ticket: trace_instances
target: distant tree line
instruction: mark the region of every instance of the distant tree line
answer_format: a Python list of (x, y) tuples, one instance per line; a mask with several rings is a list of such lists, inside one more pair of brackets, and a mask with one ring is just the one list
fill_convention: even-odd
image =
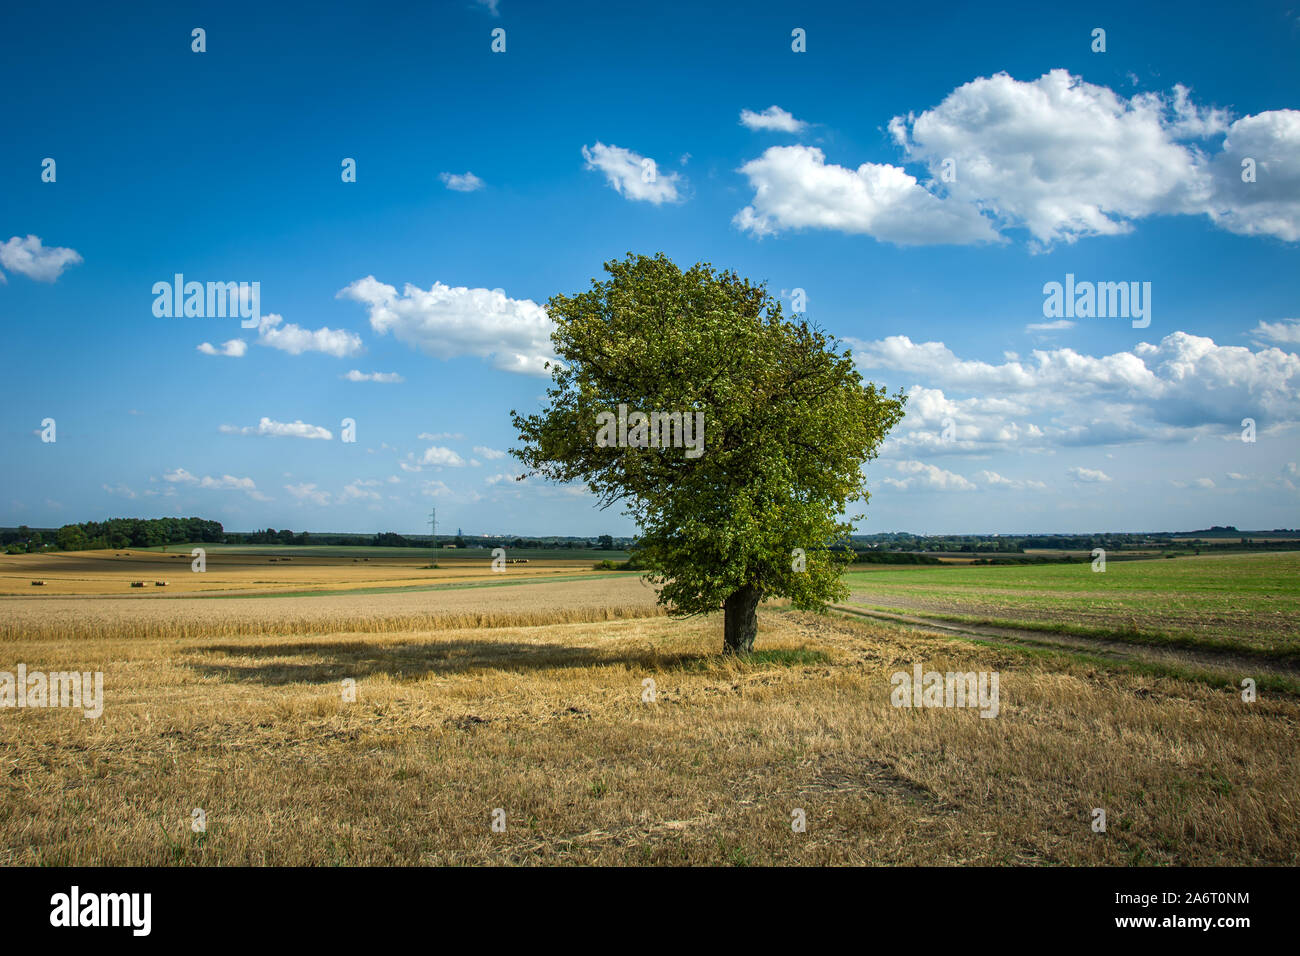
[(225, 534), (224, 542), (230, 544), (304, 545), (321, 543), (312, 535), (305, 531), (297, 533), (287, 529), (279, 530), (269, 528), (245, 533), (231, 532)]
[(857, 551), (854, 559), (855, 563), (886, 564), (942, 564), (941, 560), (937, 557), (931, 555), (909, 552)]
[[(376, 534), (299, 532), (269, 528), (248, 532), (225, 532), (219, 522), (196, 517), (151, 519), (119, 518), (65, 525), (57, 529), (0, 528), (0, 548), (10, 554), (48, 550), (80, 550), (142, 548), (189, 543), (223, 543), (236, 545), (327, 546), (363, 546), (422, 549), (452, 545), (456, 548), (558, 550), (633, 550), (636, 540), (603, 535), (593, 538), (554, 536), (536, 538), (462, 535), (448, 536), (408, 535), (387, 531)], [(1042, 556), (1025, 555), (1026, 550), (1090, 552), (1097, 547), (1111, 552), (1159, 550), (1181, 552), (1295, 549), (1295, 531), (1239, 532), (1232, 526), (1216, 526), (1206, 531), (1178, 533), (1106, 533), (1079, 535), (922, 535), (900, 532), (853, 536), (833, 547), (854, 552), (852, 560), (863, 563), (908, 564), (938, 564), (937, 554), (989, 555), (989, 561), (1014, 561), (1017, 554), (1027, 563), (1047, 560)], [(1244, 536), (1242, 541), (1188, 538), (1196, 534), (1211, 536), (1234, 534)], [(635, 563), (616, 562), (620, 568), (635, 569)]]
[(432, 543), (428, 535), (409, 536), (389, 531), (376, 534), (295, 532), (291, 530), (269, 528), (246, 532), (226, 532), (219, 522), (194, 517), (178, 518), (169, 517), (154, 519), (114, 518), (103, 521), (68, 524), (56, 529), (32, 529), (25, 525), (14, 528), (0, 528), (0, 548), (10, 554), (48, 550), (81, 550), (143, 548), (188, 543), (224, 543), (234, 545), (327, 546), (378, 547), (423, 549), (453, 545), (458, 548), (504, 548), (549, 550), (576, 549), (615, 551), (630, 544), (632, 539), (616, 539), (607, 533), (593, 539), (555, 536), (542, 538), (469, 536), (440, 536)]
[(387, 531), (371, 535), (351, 533), (298, 533), (288, 530), (266, 529), (248, 533), (227, 533), (224, 538), (228, 544), (264, 544), (329, 546), (374, 547), (428, 549), (433, 546), (441, 548), (449, 545), (459, 548), (512, 548), (545, 550), (575, 549), (618, 550), (615, 540), (611, 535), (602, 535), (593, 540), (567, 537), (525, 538), (448, 535), (438, 535), (435, 542), (427, 535), (408, 535)]
[(1015, 554), (1024, 553), (1026, 549), (1039, 550), (1089, 550), (1100, 547), (1110, 550), (1141, 547), (1146, 548), (1169, 546), (1174, 544), (1173, 536), (1168, 534), (1116, 533), (1077, 535), (920, 535), (905, 533), (890, 533), (868, 536), (853, 536), (852, 547), (858, 550), (893, 551), (921, 551), (931, 553), (972, 553)]
[(384, 532), (373, 536), (347, 535), (313, 535), (312, 540), (314, 544), (339, 545), (368, 545), (377, 547), (416, 548), (444, 547), (449, 545), (459, 548), (507, 548), (543, 550), (578, 549), (601, 550), (619, 550), (615, 540), (611, 535), (602, 535), (593, 540), (580, 538), (562, 537), (532, 538), (491, 536), (439, 536), (433, 543), (428, 535), (406, 536), (393, 532)]
[[(1139, 551), (1147, 552), (1155, 550), (1188, 553), (1195, 551), (1292, 550), (1297, 546), (1292, 534), (1281, 528), (1266, 532), (1239, 532), (1231, 526), (1216, 527), (1210, 531), (1183, 532), (1005, 535), (922, 535), (900, 532), (853, 536), (847, 544), (859, 553), (880, 554), (904, 553), (990, 555), (990, 560), (1009, 560), (1012, 555), (1025, 555), (1027, 551), (1089, 552), (1100, 547), (1108, 552)], [(1241, 541), (1188, 537), (1195, 534), (1208, 535), (1236, 534), (1243, 536)], [(1026, 555), (1026, 561), (1043, 560), (1042, 556)]]
[(0, 530), (0, 543), (8, 553), (35, 552), (45, 550), (79, 550), (141, 548), (193, 542), (221, 542), (224, 536), (222, 525), (218, 522), (195, 517), (185, 518), (168, 517), (156, 519), (119, 518), (64, 525), (55, 531), (32, 530), (25, 526)]

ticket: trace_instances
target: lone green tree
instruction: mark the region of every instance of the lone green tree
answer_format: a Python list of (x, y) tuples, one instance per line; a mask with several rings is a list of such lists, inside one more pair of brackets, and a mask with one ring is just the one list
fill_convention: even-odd
[[(816, 610), (847, 595), (839, 571), (853, 553), (840, 547), (861, 515), (846, 516), (846, 507), (868, 497), (862, 468), (903, 414), (904, 398), (862, 381), (846, 349), (798, 316), (787, 318), (765, 287), (701, 262), (684, 272), (663, 255), (628, 257), (604, 264), (608, 280), (593, 280), (590, 291), (551, 297), (546, 308), (556, 327), (551, 337), (560, 365), (553, 364), (548, 406), (535, 415), (511, 414), (523, 447), (510, 449), (530, 473), (559, 482), (584, 481), (603, 508), (620, 502), (639, 527), (637, 558), (660, 588), (659, 601), (677, 616), (724, 610), (724, 650), (747, 655), (756, 641), (758, 605), (767, 597), (788, 597), (795, 608)], [(648, 424), (637, 415), (656, 415)]]

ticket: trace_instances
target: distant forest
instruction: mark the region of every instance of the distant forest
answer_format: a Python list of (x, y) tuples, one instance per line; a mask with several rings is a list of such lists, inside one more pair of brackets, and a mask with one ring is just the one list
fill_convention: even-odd
[[(405, 535), (390, 531), (374, 534), (340, 533), (264, 529), (251, 532), (226, 532), (220, 522), (195, 517), (169, 518), (150, 519), (119, 518), (65, 525), (57, 529), (0, 528), (0, 548), (9, 554), (41, 551), (146, 548), (195, 543), (222, 543), (232, 545), (333, 546), (408, 548), (476, 548), (634, 550), (635, 538), (602, 535), (591, 538), (576, 536), (514, 537), (510, 536), (440, 535), (432, 543), (429, 535)], [(1170, 552), (1296, 549), (1300, 530), (1240, 531), (1231, 526), (1216, 526), (1210, 529), (1189, 532), (1008, 535), (920, 535), (898, 532), (854, 536), (837, 546), (857, 551), (857, 560), (866, 563), (935, 563), (937, 554), (980, 555), (991, 561), (1025, 562), (1047, 560), (1041, 556), (1026, 556), (1026, 551), (1089, 551), (1101, 547), (1109, 552), (1160, 550)]]
[[(393, 532), (367, 534), (298, 532), (268, 528), (251, 532), (226, 532), (220, 522), (192, 517), (148, 519), (121, 518), (65, 525), (57, 529), (32, 529), (26, 526), (0, 529), (0, 547), (10, 554), (40, 551), (146, 548), (193, 543), (222, 543), (232, 545), (336, 546), (366, 546), (400, 548), (430, 548), (430, 536), (406, 536)], [(509, 547), (535, 549), (563, 549), (618, 550), (631, 543), (631, 539), (602, 535), (592, 539), (577, 537), (524, 538), (465, 536), (437, 535), (437, 547), (476, 548)]]
[(34, 552), (44, 550), (118, 549), (132, 547), (155, 547), (169, 544), (220, 542), (224, 540), (223, 526), (218, 522), (192, 517), (149, 519), (115, 518), (100, 522), (86, 522), (65, 525), (57, 529), (30, 529), (25, 526), (0, 530), (0, 543), (7, 553)]

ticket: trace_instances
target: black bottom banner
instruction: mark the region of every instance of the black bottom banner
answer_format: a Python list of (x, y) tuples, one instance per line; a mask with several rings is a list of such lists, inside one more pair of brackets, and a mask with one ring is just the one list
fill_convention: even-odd
[(781, 923), (812, 941), (850, 926), (873, 933), (898, 931), (914, 941), (936, 931), (948, 945), (968, 931), (981, 941), (1045, 929), (1058, 941), (1120, 940), (1227, 945), (1273, 937), (1293, 922), (1282, 910), (1294, 869), (814, 869), (558, 869), (545, 872), (529, 869), (8, 869), (0, 870), (0, 909), (16, 940), (45, 935), (114, 938), (126, 944), (199, 940), (216, 943), (250, 938), (320, 943), (373, 942), (374, 933), (408, 926), (461, 922), (469, 932), (486, 931), (494, 943), (516, 933), (523, 939), (560, 930), (590, 938), (597, 932), (646, 933), (648, 940), (713, 935), (726, 938), (782, 931)]

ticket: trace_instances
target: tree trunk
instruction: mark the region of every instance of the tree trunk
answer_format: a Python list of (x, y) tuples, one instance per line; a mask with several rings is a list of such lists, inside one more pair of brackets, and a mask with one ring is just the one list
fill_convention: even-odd
[(753, 585), (746, 585), (727, 597), (724, 604), (724, 654), (746, 655), (752, 652), (757, 632), (757, 610), (761, 597), (760, 589)]

